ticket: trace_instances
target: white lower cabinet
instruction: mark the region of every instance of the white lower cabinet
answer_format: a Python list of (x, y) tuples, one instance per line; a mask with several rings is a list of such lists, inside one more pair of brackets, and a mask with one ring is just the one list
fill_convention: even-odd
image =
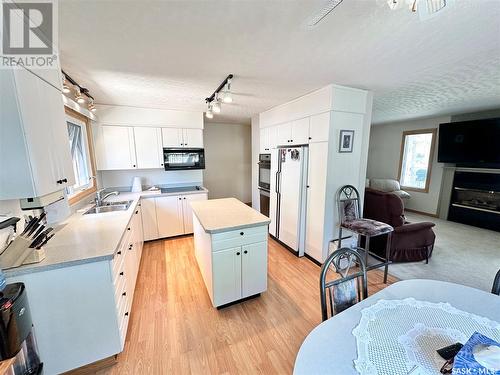
[(214, 291), (213, 302), (215, 306), (223, 305), (242, 298), (241, 286), (242, 284), (241, 247), (237, 247), (215, 252), (213, 253), (212, 258), (213, 263), (212, 267), (213, 277), (213, 289)]
[(142, 204), (142, 214), (144, 237), (146, 241), (160, 238), (171, 237), (180, 235), (193, 233), (192, 211), (190, 202), (198, 200), (207, 200), (209, 195), (205, 192), (200, 193), (170, 196), (162, 196), (154, 198), (144, 198), (141, 200)]
[(213, 252), (213, 262), (212, 266), (213, 278), (213, 300), (214, 306), (219, 306), (261, 293), (267, 289), (267, 241), (251, 244)]
[(153, 240), (159, 238), (158, 231), (157, 219), (156, 214), (156, 206), (154, 198), (142, 198), (141, 201), (142, 224), (143, 226), (144, 240), (146, 241)]
[(128, 322), (134, 294), (141, 257), (143, 244), (142, 229), (141, 207), (139, 203), (136, 207), (132, 217), (126, 229), (121, 242), (110, 265), (115, 289), (115, 296), (116, 310), (121, 349), (123, 349), (128, 327)]
[(267, 288), (267, 274), (268, 232), (267, 225), (227, 231), (211, 234), (205, 231), (197, 218), (193, 216), (195, 237), (195, 256), (214, 308), (248, 297), (264, 292)]
[(184, 229), (182, 207), (182, 197), (178, 196), (167, 196), (155, 198), (158, 232), (160, 238), (180, 235), (184, 233)]

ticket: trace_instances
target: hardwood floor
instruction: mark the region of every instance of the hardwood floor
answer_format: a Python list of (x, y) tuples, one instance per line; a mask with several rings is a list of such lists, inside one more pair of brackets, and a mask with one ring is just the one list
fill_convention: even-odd
[[(269, 253), (268, 290), (259, 297), (219, 310), (212, 307), (193, 253), (193, 237), (189, 236), (168, 240), (161, 240), (145, 244), (124, 352), (119, 355), (116, 365), (96, 373), (103, 374), (244, 374), (267, 373), (290, 374), (300, 345), (309, 332), (321, 322), (318, 284), (320, 268), (309, 260), (296, 257), (273, 240), (269, 240)], [(371, 295), (386, 286), (382, 281), (382, 272), (372, 270), (369, 274), (369, 290)], [(389, 277), (389, 284), (396, 281), (393, 277)]]

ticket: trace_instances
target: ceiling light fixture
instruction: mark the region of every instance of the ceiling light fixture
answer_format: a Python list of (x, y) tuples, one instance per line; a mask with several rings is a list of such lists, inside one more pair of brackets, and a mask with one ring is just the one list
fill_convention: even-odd
[[(222, 82), (212, 94), (211, 96), (206, 98), (205, 101), (208, 105), (208, 109), (206, 113), (206, 118), (213, 118), (213, 113), (221, 113), (221, 103), (232, 103), (232, 98), (230, 92), (230, 88), (232, 77), (233, 79), (233, 74), (229, 74)], [(222, 98), (222, 102), (219, 95), (224, 88)]]
[(94, 100), (92, 99), (89, 100), (88, 108), (90, 111), (95, 112), (96, 112), (96, 108), (94, 102)]
[(232, 98), (230, 90), (231, 90), (231, 80), (230, 78), (227, 82), (226, 89), (223, 94), (223, 102), (226, 103), (232, 103)]
[(218, 94), (216, 94), (216, 97), (212, 104), (212, 111), (215, 113), (219, 113), (221, 112), (221, 108), (220, 99), (218, 98)]
[(66, 94), (70, 93), (72, 91), (67, 83), (66, 77), (63, 73), (62, 78), (62, 92)]
[[(387, 4), (391, 10), (396, 10), (401, 8), (405, 1), (408, 6), (410, 11), (414, 13), (420, 13), (421, 16), (427, 17), (432, 16), (444, 8), (454, 0), (387, 0)], [(422, 6), (422, 10), (418, 9)]]
[(205, 115), (207, 117), (205, 118), (212, 119), (213, 117), (212, 106), (209, 102), (208, 104), (208, 108)]
[(76, 90), (75, 95), (75, 99), (79, 104), (83, 104), (85, 101), (81, 92), (80, 88), (78, 87)]

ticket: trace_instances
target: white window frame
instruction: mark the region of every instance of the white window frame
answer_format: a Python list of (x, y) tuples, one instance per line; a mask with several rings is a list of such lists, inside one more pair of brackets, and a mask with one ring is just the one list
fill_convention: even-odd
[[(437, 134), (437, 128), (432, 128), (430, 129), (425, 129), (406, 131), (403, 132), (402, 139), (400, 156), (398, 178), (402, 189), (410, 191), (428, 193), (431, 179), (432, 166), (434, 157), (434, 152)], [(409, 186), (405, 186), (401, 183), (403, 170), (403, 164), (405, 160), (405, 151), (406, 137), (413, 135), (419, 135), (420, 134), (432, 134), (432, 137), (430, 149), (429, 158), (427, 162), (427, 172), (425, 184), (425, 188), (420, 188)]]
[[(72, 186), (67, 189), (68, 197), (70, 199), (74, 197), (84, 191), (94, 186), (92, 179), (94, 178), (93, 173), (90, 155), (91, 149), (88, 143), (87, 124), (82, 120), (72, 116), (67, 113), (65, 117), (66, 123), (66, 127), (68, 122), (81, 127), (81, 133), (84, 150), (85, 150), (86, 166), (90, 178), (86, 185), (82, 185), (76, 188)], [(75, 173), (75, 171), (72, 172)]]

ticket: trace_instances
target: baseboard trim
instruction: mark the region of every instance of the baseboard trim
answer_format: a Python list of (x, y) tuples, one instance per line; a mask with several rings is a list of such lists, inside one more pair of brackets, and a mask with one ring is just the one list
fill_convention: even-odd
[(322, 267), (322, 263), (318, 261), (312, 257), (308, 254), (304, 254), (305, 258), (306, 258), (312, 262), (313, 263), (320, 267)]
[(405, 208), (405, 212), (406, 211), (413, 213), (420, 214), (426, 216), (432, 217), (435, 218), (439, 218), (438, 214), (433, 214), (416, 210), (407, 208)]
[(115, 365), (118, 361), (117, 359), (117, 355), (112, 356), (92, 363), (64, 373), (63, 375), (88, 375), (97, 373), (97, 372), (108, 368)]

